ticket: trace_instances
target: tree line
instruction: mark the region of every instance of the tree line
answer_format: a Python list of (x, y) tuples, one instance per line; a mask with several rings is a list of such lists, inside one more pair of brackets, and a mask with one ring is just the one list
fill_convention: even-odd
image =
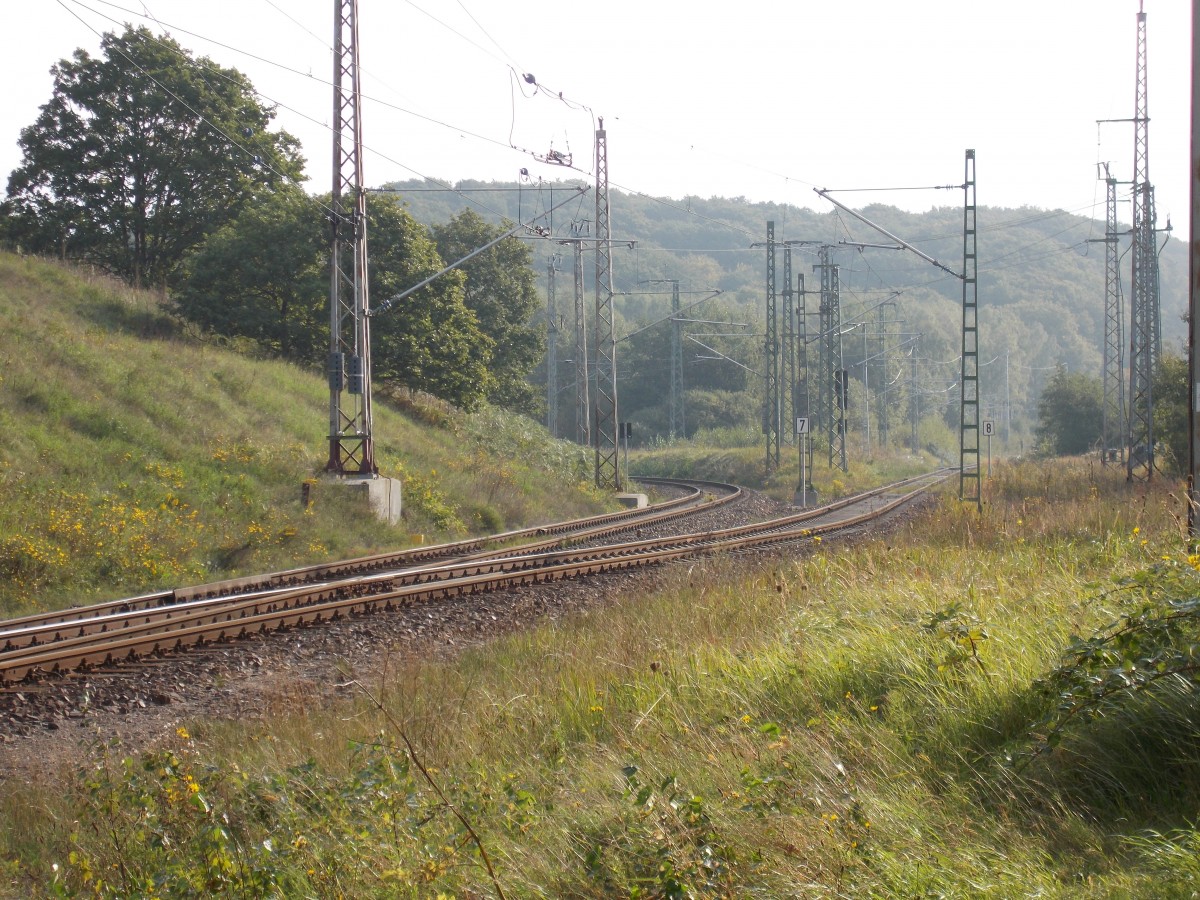
[[(10, 176), (0, 224), (4, 242), (23, 251), (87, 262), (134, 285), (163, 289), (179, 316), (217, 334), (249, 338), (282, 357), (320, 369), (329, 345), (328, 280), (330, 197), (306, 194), (299, 142), (285, 131), (270, 131), (275, 111), (261, 104), (248, 78), (143, 27), (103, 35), (99, 57), (81, 49), (52, 67), (53, 94), (18, 140), (24, 160)], [(527, 413), (538, 413), (541, 400), (525, 378), (542, 356), (545, 338), (532, 321), (539, 305), (529, 249), (516, 237), (505, 239), (372, 320), (372, 352), (376, 379), (430, 392), (468, 409), (484, 399)], [(369, 290), (377, 305), (507, 231), (468, 210), (433, 228), (418, 223), (391, 195), (372, 195), (368, 201)]]
[[(1060, 365), (1051, 377), (1039, 398), (1037, 411), (1038, 421), (1035, 431), (1038, 453), (1049, 456), (1083, 455), (1101, 449), (1103, 417), (1103, 384), (1099, 378), (1086, 373), (1072, 372)], [(1156, 449), (1156, 466), (1170, 472), (1185, 472), (1188, 464), (1189, 444), (1187, 408), (1188, 398), (1188, 363), (1181, 355), (1164, 353), (1152, 378), (1151, 394), (1154, 400), (1152, 425)]]
[[(299, 142), (285, 131), (271, 131), (275, 111), (261, 104), (249, 79), (142, 27), (104, 35), (98, 57), (82, 49), (53, 67), (53, 95), (19, 138), (24, 161), (11, 175), (0, 215), (0, 239), (25, 251), (87, 262), (139, 286), (160, 287), (179, 316), (216, 334), (251, 339), (270, 352), (319, 370), (329, 343), (328, 307), (329, 197), (306, 193)], [(530, 247), (510, 236), (371, 321), (376, 380), (426, 391), (468, 409), (484, 400), (537, 416), (542, 410), (546, 373), (537, 370), (545, 352), (545, 329), (535, 321), (540, 305)], [(686, 354), (687, 434), (701, 428), (752, 427), (761, 410), (761, 383), (735, 359), (754, 360), (760, 266), (726, 260), (727, 269), (692, 254), (685, 259), (694, 283), (727, 291), (694, 313), (708, 320), (745, 323), (746, 335), (704, 336), (710, 351)], [(369, 291), (376, 306), (505, 233), (509, 222), (488, 222), (470, 209), (445, 207), (443, 221), (419, 221), (389, 193), (368, 198), (367, 231), (371, 262)], [(665, 430), (667, 398), (663, 389), (671, 354), (666, 326), (638, 332), (637, 323), (661, 319), (661, 306), (631, 295), (620, 310), (633, 332), (623, 351), (622, 407), (645, 435)], [(1035, 437), (1041, 453), (1074, 453), (1094, 448), (1099, 436), (1099, 382), (1073, 365), (1050, 378), (1039, 399)], [(1180, 360), (1167, 357), (1155, 391), (1162, 422), (1155, 429), (1180, 460), (1176, 407)], [(990, 313), (1010, 339), (1029, 319), (1028, 303), (1004, 294), (1002, 269), (988, 291), (1002, 296)], [(907, 330), (923, 332), (923, 353), (942, 357), (940, 320), (920, 305), (908, 312)], [(678, 277), (680, 261), (649, 248), (638, 256), (636, 279)], [(759, 215), (744, 202), (690, 199), (688, 204), (720, 204), (721, 216)], [(634, 228), (651, 229), (650, 213), (668, 214), (646, 203), (629, 206)], [(718, 238), (707, 233), (677, 234), (676, 246), (706, 246)], [(1088, 304), (1054, 290), (1058, 302), (1077, 311)], [(1060, 339), (1063, 309), (1046, 306)], [(1036, 343), (1038, 329), (1026, 324), (1025, 343)], [(1014, 241), (1006, 231), (995, 242)]]

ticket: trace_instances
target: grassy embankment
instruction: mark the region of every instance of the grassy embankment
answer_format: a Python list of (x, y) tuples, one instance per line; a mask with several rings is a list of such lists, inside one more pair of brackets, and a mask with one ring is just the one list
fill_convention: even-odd
[(318, 375), (278, 361), (258, 359), (201, 341), (163, 313), (156, 298), (53, 264), (0, 253), (0, 499), (0, 616), (330, 559), (475, 533), (600, 511), (604, 500), (589, 488), (591, 455), (517, 419), (489, 412), (466, 416), (422, 399), (375, 403), (377, 457), (382, 473), (404, 478), (405, 519), (396, 529), (380, 524), (341, 491), (316, 489), (316, 508), (305, 512), (300, 503), (301, 483), (320, 474), (327, 446), (328, 389)]
[(1192, 692), (1185, 690), (1066, 727), (1054, 749), (1034, 754), (1056, 700), (1038, 687), (1075, 634), (1086, 635), (1140, 603), (1146, 587), (1115, 589), (1116, 580), (1157, 566), (1191, 591), (1200, 579), (1182, 548), (1177, 499), (1164, 484), (1130, 491), (1119, 474), (1082, 464), (1004, 466), (987, 485), (983, 516), (948, 499), (886, 538), (851, 547), (816, 544), (750, 565), (718, 559), (670, 568), (661, 591), (495, 641), (451, 660), (406, 664), (364, 681), (357, 697), (333, 709), (284, 709), (264, 724), (191, 722), (160, 752), (124, 760), (119, 746), (102, 750), (97, 768), (48, 785), (5, 785), (0, 803), (10, 890), (110, 896), (477, 896), (1048, 897), (1191, 897), (1200, 883), (1195, 817), (1200, 795), (1200, 736)]

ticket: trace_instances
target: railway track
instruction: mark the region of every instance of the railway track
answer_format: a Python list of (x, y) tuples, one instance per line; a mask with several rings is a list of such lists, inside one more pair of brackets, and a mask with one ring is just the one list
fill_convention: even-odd
[(561, 545), (569, 541), (593, 540), (659, 522), (685, 517), (736, 501), (743, 495), (740, 488), (715, 482), (648, 478), (642, 481), (680, 490), (680, 496), (650, 506), (509, 531), (489, 536), (383, 553), (269, 573), (180, 588), (0, 621), (0, 647), (8, 630), (57, 624), (70, 625), (85, 619), (101, 619), (117, 614), (173, 606), (199, 599), (251, 593), (272, 588), (311, 585), (383, 571), (401, 570), (456, 558), (480, 558), (517, 552), (531, 553)]
[(759, 548), (859, 527), (914, 499), (948, 476), (944, 470), (872, 490), (825, 506), (750, 525), (587, 546), (619, 532), (663, 525), (741, 497), (740, 488), (715, 483), (656, 481), (685, 489), (681, 497), (653, 507), (507, 533), (482, 540), (464, 541), (154, 594), (47, 615), (0, 622), (0, 683), (6, 690), (57, 674), (107, 667), (199, 646), (233, 641), (270, 631), (337, 620), (374, 611), (413, 606), (420, 603), (645, 566), (709, 554)]

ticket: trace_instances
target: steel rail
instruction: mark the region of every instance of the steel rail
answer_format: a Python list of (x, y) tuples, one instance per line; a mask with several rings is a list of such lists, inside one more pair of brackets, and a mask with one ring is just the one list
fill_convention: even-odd
[[(453, 562), (432, 566), (419, 566), (345, 577), (321, 582), (313, 582), (234, 593), (200, 595), (192, 599), (181, 599), (169, 604), (151, 604), (139, 607), (128, 603), (104, 604), (79, 610), (83, 615), (70, 618), (61, 613), (42, 620), (32, 617), (0, 623), (0, 651), (11, 651), (27, 647), (110, 633), (115, 628), (124, 629), (177, 622), (190, 613), (239, 607), (252, 608), (260, 602), (319, 597), (322, 590), (339, 589), (352, 585), (365, 589), (380, 582), (407, 584), (466, 574), (481, 574), (537, 565), (538, 554), (559, 547), (564, 543), (605, 536), (613, 532), (660, 522), (696, 511), (692, 509), (670, 509), (662, 512), (660, 503), (654, 513), (643, 518), (571, 532), (568, 538), (554, 538), (508, 550), (496, 550), (456, 557)], [(705, 509), (737, 499), (742, 494), (739, 487), (710, 482), (688, 482), (726, 492), (700, 508)], [(586, 520), (611, 519), (610, 514)], [(535, 560), (529, 564), (518, 560)]]
[[(735, 486), (705, 481), (664, 479), (643, 479), (656, 483), (692, 489), (681, 496), (637, 510), (626, 510), (518, 529), (484, 537), (364, 556), (332, 563), (315, 564), (278, 572), (162, 591), (0, 621), (0, 642), (4, 641), (10, 632), (58, 624), (70, 625), (82, 619), (101, 619), (117, 614), (173, 606), (198, 599), (250, 593), (276, 587), (316, 584), (333, 579), (338, 580), (365, 573), (406, 568), (451, 558), (480, 558), (508, 551), (496, 549), (497, 545), (548, 535), (567, 535), (573, 538), (603, 536), (645, 523), (661, 521), (673, 515), (693, 514), (736, 499), (742, 490)], [(528, 544), (532, 551), (554, 545), (554, 538)], [(723, 492), (712, 500), (704, 502), (705, 490)]]
[[(813, 523), (813, 519), (921, 481), (917, 477), (799, 514), (749, 526), (580, 550), (453, 563), (425, 569), (348, 579), (313, 588), (275, 589), (253, 598), (241, 596), (208, 599), (185, 606), (143, 611), (135, 623), (115, 615), (90, 634), (84, 626), (72, 637), (60, 632), (0, 653), (0, 683), (10, 685), (38, 674), (110, 663), (199, 644), (226, 641), (289, 626), (326, 621), (380, 607), (393, 608), (421, 602), (646, 565), (687, 557), (793, 541), (855, 526), (878, 517), (912, 499), (931, 485), (921, 486), (866, 512), (833, 522)], [(946, 472), (924, 477), (934, 483), (949, 476)]]
[(911, 479), (789, 517), (716, 531), (556, 553), (530, 553), (524, 546), (517, 555), (503, 555), (499, 552), (461, 559), (451, 563), (355, 577), (294, 588), (274, 588), (255, 592), (206, 598), (139, 610), (119, 610), (103, 616), (90, 616), (64, 622), (33, 623), (0, 631), (4, 643), (0, 650), (9, 651), (71, 640), (91, 642), (107, 640), (112, 630), (117, 629), (128, 635), (132, 629), (152, 628), (156, 631), (177, 627), (180, 621), (211, 615), (210, 621), (229, 620), (236, 611), (239, 615), (256, 614), (264, 603), (271, 603), (271, 609), (321, 602), (325, 591), (343, 591), (350, 588), (375, 592), (397, 584), (412, 584), (468, 575), (510, 571), (545, 566), (548, 561), (581, 561), (629, 553), (631, 548), (676, 547), (696, 542), (775, 530), (825, 515), (844, 506), (909, 483)]
[(743, 526), (587, 548), (531, 553), (523, 546), (517, 554), (502, 555), (498, 552), (436, 565), (367, 575), (295, 587), (272, 588), (251, 593), (207, 597), (163, 607), (114, 612), (105, 616), (91, 617), (65, 622), (41, 623), (0, 631), (0, 653), (53, 644), (105, 642), (115, 629), (124, 634), (164, 631), (181, 627), (179, 622), (228, 621), (235, 616), (257, 615), (267, 603), (269, 609), (288, 608), (322, 602), (329, 592), (339, 593), (348, 589), (377, 592), (395, 587), (473, 576), (539, 569), (553, 564), (582, 563), (653, 549), (669, 549), (779, 530), (826, 515), (851, 503), (860, 503), (884, 490), (895, 489), (894, 485), (794, 515)]
[(690, 493), (640, 509), (629, 509), (572, 520), (527, 527), (478, 538), (472, 538), (425, 547), (373, 554), (333, 563), (316, 564), (261, 576), (249, 576), (175, 590), (176, 598), (184, 600), (203, 595), (212, 596), (239, 590), (261, 588), (277, 585), (294, 585), (413, 565), (478, 553), (487, 553), (500, 545), (548, 535), (572, 534), (576, 532), (611, 525), (618, 531), (645, 518), (670, 510), (697, 512), (691, 507), (703, 502), (704, 486), (740, 492), (736, 486), (701, 481), (660, 479), (661, 483), (693, 488)]

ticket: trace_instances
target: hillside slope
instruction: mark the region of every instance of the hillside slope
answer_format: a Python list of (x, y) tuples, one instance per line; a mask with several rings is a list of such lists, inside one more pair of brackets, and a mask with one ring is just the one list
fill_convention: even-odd
[[(690, 389), (702, 389), (741, 366), (761, 369), (765, 282), (765, 250), (750, 245), (766, 241), (766, 221), (774, 221), (776, 241), (889, 243), (881, 234), (839, 210), (824, 212), (778, 203), (752, 203), (740, 198), (666, 198), (612, 192), (614, 305), (618, 338), (669, 315), (671, 286), (661, 281), (678, 279), (685, 306), (718, 288), (723, 296), (686, 311), (687, 319), (745, 322), (745, 338), (714, 344), (733, 357), (736, 364), (715, 362), (712, 353), (685, 342), (683, 383)], [(1013, 434), (1030, 437), (1041, 390), (1057, 366), (1101, 377), (1105, 299), (1104, 209), (1101, 192), (1097, 206), (1080, 210), (978, 208), (980, 394), (988, 417), (1005, 418)], [(838, 247), (832, 258), (840, 266), (841, 320), (846, 328), (844, 364), (856, 386), (863, 384), (863, 356), (889, 363), (873, 363), (869, 382), (893, 381), (906, 368), (915, 348), (918, 380), (930, 409), (949, 397), (945, 412), (949, 422), (957, 418), (956, 362), (961, 344), (961, 282), (911, 253), (884, 249)], [(482, 205), (481, 215), (526, 221), (568, 195), (568, 186), (459, 181), (456, 194), (431, 181), (413, 180), (391, 186), (418, 220), (429, 224), (444, 221), (472, 203)], [(883, 205), (862, 206), (862, 213), (955, 271), (962, 270), (962, 192), (946, 191), (930, 196), (939, 205), (919, 214)], [(662, 387), (670, 354), (668, 325), (660, 324), (621, 347), (624, 358), (636, 357), (641, 371), (622, 370), (622, 413), (635, 422), (637, 435), (666, 434)], [(1187, 302), (1187, 250), (1185, 242), (1170, 237), (1160, 252), (1163, 338), (1167, 352), (1181, 351)], [(558, 254), (556, 288), (562, 359), (570, 354), (572, 247), (531, 237), (542, 290), (546, 290), (548, 262)], [(541, 222), (563, 236), (578, 224), (586, 233), (595, 206), (590, 195)], [(812, 243), (793, 248), (793, 269), (813, 292), (820, 285)], [(712, 346), (715, 332), (739, 330), (698, 323), (684, 326)], [(584, 286), (591, 302), (593, 261), (589, 253), (584, 261)], [(817, 297), (807, 297), (810, 335), (817, 326)], [(757, 383), (751, 378), (746, 409), (758, 409)], [(887, 322), (888, 351), (879, 338), (881, 321)], [(777, 258), (777, 281), (782, 292), (783, 260)], [(1125, 289), (1128, 293), (1128, 254), (1123, 255)], [(562, 368), (559, 383), (570, 380), (569, 366)], [(687, 403), (700, 409), (702, 397), (694, 396)], [(881, 302), (896, 302), (880, 315)], [(986, 202), (986, 183), (978, 196)]]
[(339, 491), (316, 489), (317, 503), (307, 511), (300, 504), (300, 484), (320, 474), (326, 456), (328, 391), (320, 376), (275, 360), (258, 359), (200, 340), (162, 312), (157, 299), (52, 263), (0, 253), (0, 473), (0, 614), (210, 580), (240, 572), (284, 567), (446, 537), (597, 511), (604, 501), (586, 486), (591, 470), (583, 450), (551, 440), (532, 423), (487, 411), (469, 416), (427, 400), (396, 398), (407, 413), (376, 403), (377, 456), (382, 473), (404, 480), (405, 518), (397, 528), (382, 525)]

